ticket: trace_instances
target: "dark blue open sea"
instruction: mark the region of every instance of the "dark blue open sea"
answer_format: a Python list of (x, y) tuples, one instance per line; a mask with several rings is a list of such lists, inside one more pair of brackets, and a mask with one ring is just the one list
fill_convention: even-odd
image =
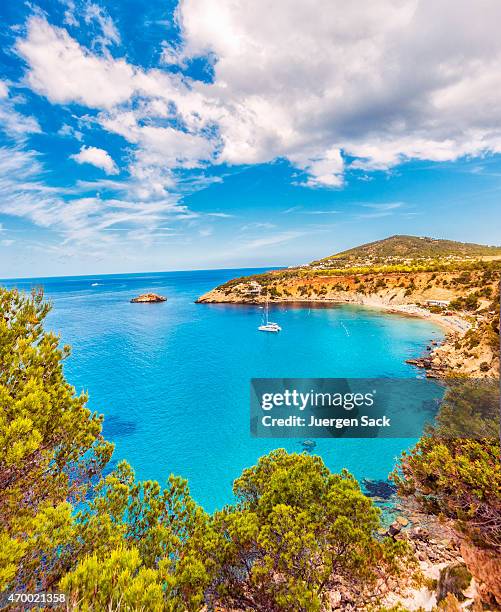
[[(321, 308), (275, 306), (272, 318), (284, 327), (280, 334), (258, 333), (262, 311), (253, 306), (197, 305), (193, 301), (204, 292), (233, 277), (257, 272), (253, 270), (200, 271), (55, 278), (5, 281), (1, 284), (25, 289), (41, 285), (54, 305), (47, 324), (61, 335), (62, 341), (73, 346), (72, 356), (65, 364), (66, 377), (77, 389), (89, 392), (91, 408), (105, 414), (105, 435), (116, 443), (115, 460), (128, 459), (140, 479), (156, 479), (164, 483), (170, 472), (188, 478), (193, 497), (209, 511), (232, 500), (231, 484), (244, 468), (255, 463), (259, 456), (278, 446), (301, 452), (301, 440), (253, 440), (249, 433), (249, 378), (259, 377), (416, 377), (417, 371), (404, 360), (420, 355), (431, 338), (441, 339), (442, 331), (428, 321), (387, 314), (374, 309), (352, 306)], [(359, 478), (384, 479), (393, 468), (396, 456), (413, 441), (407, 439), (345, 440), (319, 439), (315, 450), (333, 471), (346, 467)], [(129, 299), (149, 290), (168, 296), (166, 304), (130, 304)]]

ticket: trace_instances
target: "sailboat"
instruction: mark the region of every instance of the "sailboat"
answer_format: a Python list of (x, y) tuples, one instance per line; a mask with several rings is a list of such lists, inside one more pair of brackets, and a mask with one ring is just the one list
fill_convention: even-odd
[(268, 313), (269, 309), (268, 304), (268, 296), (267, 296), (265, 304), (264, 323), (258, 327), (258, 331), (277, 333), (282, 329), (277, 323), (269, 321)]

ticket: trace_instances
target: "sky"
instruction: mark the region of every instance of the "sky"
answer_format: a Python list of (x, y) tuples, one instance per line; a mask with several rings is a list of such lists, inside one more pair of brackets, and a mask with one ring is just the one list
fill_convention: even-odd
[(409, 234), (501, 245), (501, 36), (501, 3), (497, 0), (379, 0), (371, 3), (340, 0), (127, 0), (45, 0), (39, 3), (14, 0), (0, 4), (0, 278), (217, 268), (296, 265), (393, 234)]

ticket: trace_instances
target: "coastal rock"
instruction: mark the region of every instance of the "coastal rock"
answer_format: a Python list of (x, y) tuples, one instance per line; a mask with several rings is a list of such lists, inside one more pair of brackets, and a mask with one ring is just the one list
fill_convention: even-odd
[(390, 525), (387, 532), (387, 535), (394, 538), (397, 534), (399, 534), (402, 529), (402, 525), (398, 522), (395, 521), (395, 522)]
[(409, 359), (405, 360), (406, 363), (411, 365), (415, 365), (416, 366), (421, 367), (421, 360), (416, 358), (412, 358), (414, 359)]
[(441, 570), (437, 588), (437, 601), (439, 602), (446, 598), (449, 593), (453, 594), (459, 601), (465, 600), (464, 592), (470, 585), (472, 578), (471, 574), (464, 563), (454, 563)]
[(152, 303), (163, 302), (168, 301), (166, 297), (153, 293), (146, 293), (134, 298), (129, 301), (132, 303)]
[(501, 605), (501, 559), (495, 552), (487, 549), (480, 548), (465, 540), (461, 542), (461, 554), (469, 570), (478, 584), (478, 590), (484, 603)]

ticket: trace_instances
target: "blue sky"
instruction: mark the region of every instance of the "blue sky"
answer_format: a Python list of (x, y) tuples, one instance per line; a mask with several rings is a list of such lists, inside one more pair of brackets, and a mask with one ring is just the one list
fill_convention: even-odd
[(1, 5), (0, 106), (0, 278), (254, 266), (289, 265), (308, 261), (354, 245), (402, 233), (494, 244), (501, 244), (500, 198), (501, 190), (501, 43), (496, 26), (501, 20), (501, 5), (494, 0), (482, 0), (480, 7), (466, 0), (426, 3), (415, 0), (380, 0), (372, 5), (350, 5), (340, 0), (254, 0), (108, 1), (55, 0), (38, 3), (12, 2)]

